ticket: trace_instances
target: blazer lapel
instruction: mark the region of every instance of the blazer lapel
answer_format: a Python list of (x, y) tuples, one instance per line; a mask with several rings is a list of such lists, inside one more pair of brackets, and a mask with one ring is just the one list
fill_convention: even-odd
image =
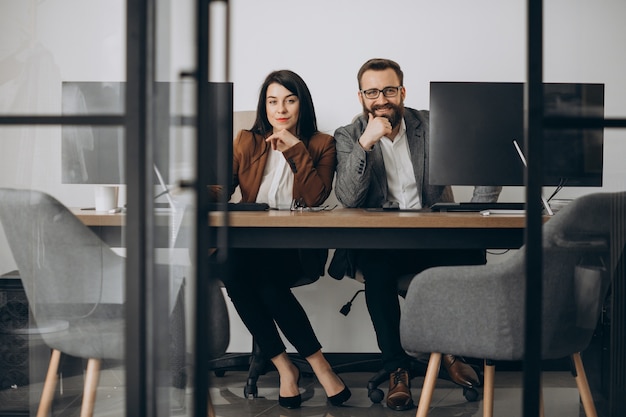
[[(370, 156), (372, 165), (373, 174), (372, 178), (377, 179), (386, 179), (386, 173), (382, 151), (380, 144), (378, 146), (374, 146)], [(378, 180), (376, 182), (379, 184), (380, 192), (384, 199), (387, 199), (388, 193), (387, 184), (386, 180), (382, 181)]]

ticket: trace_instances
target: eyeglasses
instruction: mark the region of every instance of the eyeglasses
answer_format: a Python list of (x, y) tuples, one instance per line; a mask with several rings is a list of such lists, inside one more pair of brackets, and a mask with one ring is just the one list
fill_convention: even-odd
[(290, 209), (292, 211), (308, 211), (312, 212), (327, 211), (331, 211), (337, 207), (337, 205), (332, 206), (328, 205), (318, 206), (312, 207), (308, 207), (301, 201), (302, 199), (295, 200), (295, 198), (292, 202)]
[(389, 86), (382, 89), (383, 90), (372, 88), (374, 89), (362, 90), (361, 89), (361, 93), (368, 99), (374, 99), (378, 98), (381, 92), (382, 92), (384, 96), (388, 98), (397, 96), (398, 93), (402, 86)]

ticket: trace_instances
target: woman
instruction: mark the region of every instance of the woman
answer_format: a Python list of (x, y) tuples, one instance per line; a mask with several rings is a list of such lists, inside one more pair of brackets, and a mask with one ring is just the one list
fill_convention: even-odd
[[(255, 123), (250, 130), (241, 130), (234, 141), (233, 158), (233, 191), (239, 185), (243, 202), (267, 203), (271, 208), (288, 209), (294, 205), (311, 207), (321, 205), (330, 194), (336, 165), (336, 154), (333, 136), (318, 132), (312, 98), (304, 81), (292, 71), (281, 70), (270, 73), (263, 84), (260, 92)], [(291, 362), (277, 329), (277, 325), (288, 340), (308, 362), (325, 391), (330, 403), (337, 406), (343, 404), (351, 395), (350, 390), (334, 372), (322, 353), (320, 345), (304, 310), (291, 291), (291, 287), (302, 275), (316, 279), (323, 274), (328, 251), (290, 249), (238, 249), (230, 252), (231, 275), (223, 280), (228, 293), (242, 320), (254, 337), (264, 355), (270, 359), (278, 371), (280, 378), (279, 405), (288, 408), (298, 408), (302, 404), (298, 386), (301, 371)]]

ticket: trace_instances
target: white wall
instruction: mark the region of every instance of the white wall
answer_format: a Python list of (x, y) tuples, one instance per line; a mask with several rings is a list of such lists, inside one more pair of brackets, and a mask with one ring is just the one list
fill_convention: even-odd
[[(260, 83), (271, 70), (289, 68), (302, 75), (312, 92), (321, 130), (331, 133), (361, 111), (357, 98), (356, 71), (370, 57), (387, 57), (398, 61), (404, 69), (408, 107), (428, 108), (429, 81), (525, 81), (526, 37), (525, 0), (405, 0), (323, 0), (309, 1), (277, 0), (231, 0), (231, 45), (230, 78), (235, 84), (235, 110), (255, 109)], [(60, 81), (124, 80), (125, 3), (121, 0), (0, 0), (0, 113), (25, 111), (60, 112)], [(606, 83), (606, 114), (609, 118), (626, 116), (626, 55), (622, 54), (626, 39), (626, 3), (622, 0), (545, 0), (545, 81)], [(47, 190), (69, 205), (90, 205), (93, 200), (93, 187), (60, 185), (60, 134), (58, 128), (32, 129), (0, 128), (0, 186), (26, 186)], [(326, 351), (377, 351), (363, 299), (359, 298), (346, 319), (337, 311), (361, 285), (351, 280), (336, 281), (324, 276), (318, 283), (296, 290), (311, 318)], [(160, 41), (170, 46), (158, 62), (169, 62), (169, 68), (160, 68), (160, 79), (174, 79), (179, 70), (193, 68), (192, 1), (173, 1), (168, 13), (172, 30)], [(609, 129), (605, 133), (605, 190), (625, 189), (626, 131)], [(249, 338), (232, 311), (234, 326), (231, 351), (248, 350)], [(0, 232), (0, 270), (4, 272), (15, 266)], [(504, 190), (501, 200), (519, 200), (524, 192), (513, 187)], [(558, 195), (565, 198), (596, 190), (568, 189)], [(456, 188), (457, 200), (468, 200), (468, 188)]]
[[(429, 81), (524, 81), (526, 77), (526, 1), (474, 0), (412, 1), (390, 0), (383, 2), (376, 0), (345, 1), (337, 0), (319, 0), (312, 2), (277, 0), (253, 1), (235, 0), (231, 2), (232, 24), (231, 78), (235, 86), (235, 110), (256, 109), (259, 87), (269, 71), (284, 68), (294, 70), (305, 79), (313, 95), (320, 129), (332, 134), (337, 127), (347, 124), (361, 109), (357, 97), (356, 73), (361, 64), (373, 56), (395, 59), (403, 68), (407, 93), (406, 106), (428, 109)], [(556, 82), (601, 82), (606, 84), (606, 116), (626, 116), (626, 56), (620, 52), (626, 41), (626, 31), (622, 23), (626, 13), (626, 2), (619, 0), (585, 1), (545, 0), (545, 80)], [(376, 351), (376, 345), (362, 295), (357, 299), (349, 316), (344, 318), (337, 311), (361, 285), (347, 278), (339, 282), (324, 276), (318, 283), (297, 290), (326, 351)], [(626, 155), (626, 131), (606, 130), (605, 189), (625, 189), (626, 173), (623, 162)], [(523, 201), (523, 188), (506, 187), (500, 201)], [(455, 187), (457, 200), (469, 200), (471, 190), (466, 187)], [(558, 197), (567, 198), (591, 191), (587, 189), (566, 189)], [(320, 309), (318, 293), (323, 293), (326, 301)], [(489, 262), (499, 260), (492, 256)]]
[[(524, 81), (526, 77), (526, 1), (477, 0), (413, 1), (391, 0), (384, 3), (376, 0), (350, 1), (322, 0), (314, 2), (272, 1), (231, 1), (233, 23), (231, 72), (235, 87), (235, 110), (255, 109), (259, 85), (267, 73), (275, 69), (288, 68), (298, 72), (309, 85), (315, 102), (320, 129), (329, 133), (339, 126), (347, 124), (361, 109), (357, 97), (356, 73), (363, 62), (371, 57), (386, 57), (398, 61), (404, 70), (408, 106), (421, 109), (428, 108), (429, 81)], [(621, 23), (626, 13), (626, 3), (619, 0), (584, 1), (546, 0), (545, 5), (544, 45), (545, 51), (544, 79), (549, 82), (601, 82), (606, 84), (606, 115), (616, 117), (625, 114), (626, 79), (621, 75), (626, 67), (626, 56), (619, 51), (626, 40), (626, 31)], [(623, 131), (606, 131), (606, 189), (622, 189), (625, 176), (618, 155), (624, 155)], [(524, 190), (510, 187), (504, 190), (501, 200), (519, 200)], [(568, 189), (560, 193), (558, 197), (567, 198), (589, 190)], [(468, 189), (459, 187), (456, 191), (458, 200), (470, 195)], [(388, 23), (383, 23), (383, 16), (391, 16)]]

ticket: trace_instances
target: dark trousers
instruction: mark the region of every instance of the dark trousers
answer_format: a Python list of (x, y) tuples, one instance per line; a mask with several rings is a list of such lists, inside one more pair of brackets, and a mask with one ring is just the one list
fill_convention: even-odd
[(306, 313), (291, 291), (291, 286), (303, 275), (297, 249), (233, 249), (229, 254), (230, 270), (223, 279), (227, 292), (243, 322), (253, 336), (265, 357), (270, 359), (284, 352), (285, 347), (276, 326), (278, 326), (284, 335), (303, 357), (307, 357), (322, 348), (313, 330)]
[(386, 371), (391, 372), (399, 368), (409, 368), (410, 359), (401, 346), (399, 329), (400, 315), (400, 308), (398, 296), (398, 278), (407, 275), (414, 275), (430, 267), (449, 265), (476, 265), (486, 263), (486, 255), (484, 250), (359, 250), (357, 255), (356, 262), (358, 268), (363, 274), (365, 281), (365, 292), (366, 302), (376, 335), (382, 358), (383, 366)]

